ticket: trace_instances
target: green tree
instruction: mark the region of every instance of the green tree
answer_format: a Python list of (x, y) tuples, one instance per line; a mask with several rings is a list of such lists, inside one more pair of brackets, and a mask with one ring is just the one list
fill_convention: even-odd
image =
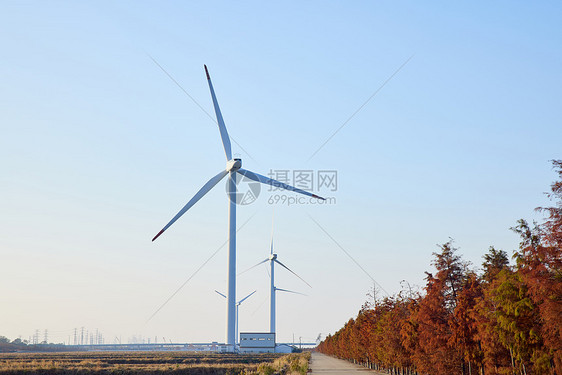
[(508, 256), (506, 252), (502, 250), (496, 250), (492, 245), (489, 249), (488, 253), (483, 256), (484, 260), (482, 265), (483, 269), (483, 273), (482, 278), (485, 282), (491, 282), (497, 275), (501, 271), (509, 266), (509, 260)]
[[(518, 372), (525, 374), (531, 369), (531, 362), (541, 349), (542, 342), (540, 334), (538, 311), (529, 296), (527, 287), (524, 282), (520, 273), (506, 270), (500, 272), (491, 291), (491, 296), (496, 304), (497, 330), (500, 342), (509, 350), (513, 368), (517, 368)], [(533, 373), (539, 374), (538, 368)]]

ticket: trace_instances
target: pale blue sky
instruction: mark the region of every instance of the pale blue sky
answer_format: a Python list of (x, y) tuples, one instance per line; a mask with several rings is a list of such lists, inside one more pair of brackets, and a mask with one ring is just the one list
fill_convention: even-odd
[[(275, 232), (279, 259), (313, 284), (313, 290), (280, 270), (277, 286), (307, 293), (308, 297), (281, 295), (278, 300), (278, 339), (285, 342), (294, 336), (308, 340), (335, 331), (360, 308), (372, 283), (307, 215), (313, 217), (390, 293), (398, 292), (403, 278), (421, 286), (437, 244), (454, 238), (461, 253), (477, 267), (490, 244), (511, 252), (519, 240), (508, 230), (518, 218), (539, 219), (532, 209), (547, 202), (543, 194), (554, 178), (549, 159), (561, 158), (562, 12), (558, 2), (367, 2), (167, 2), (133, 1), (127, 2), (5, 1), (0, 4), (0, 216), (1, 294), (0, 335), (26, 338), (37, 329), (50, 329), (52, 341), (65, 341), (75, 327), (99, 328), (110, 343), (117, 336), (165, 337), (180, 341), (224, 341), (225, 301), (212, 291), (225, 289), (226, 251), (222, 250), (150, 323), (145, 321), (167, 297), (223, 243), (227, 234), (227, 203), (222, 182), (155, 243), (149, 241), (208, 179), (224, 168), (224, 156), (217, 127), (151, 60), (152, 55), (204, 109), (213, 112), (202, 64), (208, 65), (229, 132), (251, 156), (233, 144), (233, 152), (242, 156), (244, 167), (265, 175), (272, 169), (336, 169), (339, 183), (333, 206), (277, 206)], [(267, 257), (272, 209), (263, 190), (257, 202), (239, 209), (239, 224), (255, 215), (239, 233), (238, 269), (243, 269)], [(239, 296), (258, 290), (240, 309), (240, 330), (262, 331), (268, 328), (267, 273), (262, 268), (239, 277)], [(414, 56), (359, 113), (312, 158), (308, 159), (409, 57)]]

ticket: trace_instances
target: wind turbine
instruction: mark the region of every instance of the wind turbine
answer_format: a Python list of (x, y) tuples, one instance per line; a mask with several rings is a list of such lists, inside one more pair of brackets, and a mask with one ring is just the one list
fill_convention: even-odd
[(238, 158), (232, 158), (231, 143), (218, 103), (207, 67), (205, 66), (205, 71), (215, 111), (220, 134), (226, 157), (226, 169), (220, 172), (215, 176), (210, 179), (152, 240), (155, 240), (206, 194), (220, 181), (226, 176), (229, 176), (228, 188), (229, 204), (229, 241), (228, 264), (227, 309), (227, 314), (226, 343), (228, 351), (234, 351), (235, 341), (236, 269), (236, 179), (238, 174), (250, 179), (258, 182), (292, 191), (315, 198), (326, 200), (316, 195), (311, 193), (252, 172), (241, 168), (243, 162)]
[[(239, 307), (242, 303), (256, 292), (256, 290), (254, 290), (254, 291), (245, 297), (240, 300), (236, 303), (236, 327), (235, 329), (236, 333), (236, 338), (235, 343), (239, 345)], [(225, 298), (227, 298), (227, 296), (220, 292), (216, 290), (215, 291), (215, 292)]]
[(277, 258), (277, 254), (273, 252), (273, 234), (272, 234), (270, 250), (270, 254), (269, 257), (260, 262), (243, 272), (244, 273), (266, 262), (270, 262), (270, 333), (275, 333), (276, 329), (276, 292), (279, 291), (303, 295), (305, 294), (301, 293), (285, 289), (279, 288), (275, 286), (275, 262), (281, 266), (286, 269), (310, 287), (311, 285), (281, 262)]

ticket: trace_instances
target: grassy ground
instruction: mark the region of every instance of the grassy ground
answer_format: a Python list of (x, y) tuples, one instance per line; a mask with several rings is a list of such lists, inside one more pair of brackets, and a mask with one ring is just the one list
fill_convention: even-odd
[(213, 354), (186, 352), (72, 352), (70, 353), (20, 353), (0, 354), (0, 375), (41, 374), (57, 375), (124, 374), (140, 374), (144, 375), (161, 374), (227, 375), (242, 374), (263, 374), (267, 375), (278, 374), (307, 374), (310, 353), (304, 353), (284, 355), (274, 354), (255, 354), (247, 355), (225, 354)]
[(273, 361), (273, 363), (261, 363), (253, 374), (267, 375), (278, 374), (295, 374), (305, 375), (308, 371), (311, 354), (308, 352), (303, 353), (285, 355)]

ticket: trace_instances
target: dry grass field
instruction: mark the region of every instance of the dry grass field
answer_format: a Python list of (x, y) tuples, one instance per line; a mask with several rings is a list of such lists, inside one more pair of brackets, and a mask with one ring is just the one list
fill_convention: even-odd
[(267, 375), (278, 374), (307, 374), (310, 353), (290, 354), (286, 355), (274, 354), (255, 354), (247, 355), (225, 354), (213, 354), (186, 352), (68, 352), (66, 353), (0, 353), (0, 375), (39, 374), (67, 375), (74, 374), (78, 375), (95, 374), (140, 374), (144, 375), (169, 374), (220, 375), (249, 374), (263, 374)]

